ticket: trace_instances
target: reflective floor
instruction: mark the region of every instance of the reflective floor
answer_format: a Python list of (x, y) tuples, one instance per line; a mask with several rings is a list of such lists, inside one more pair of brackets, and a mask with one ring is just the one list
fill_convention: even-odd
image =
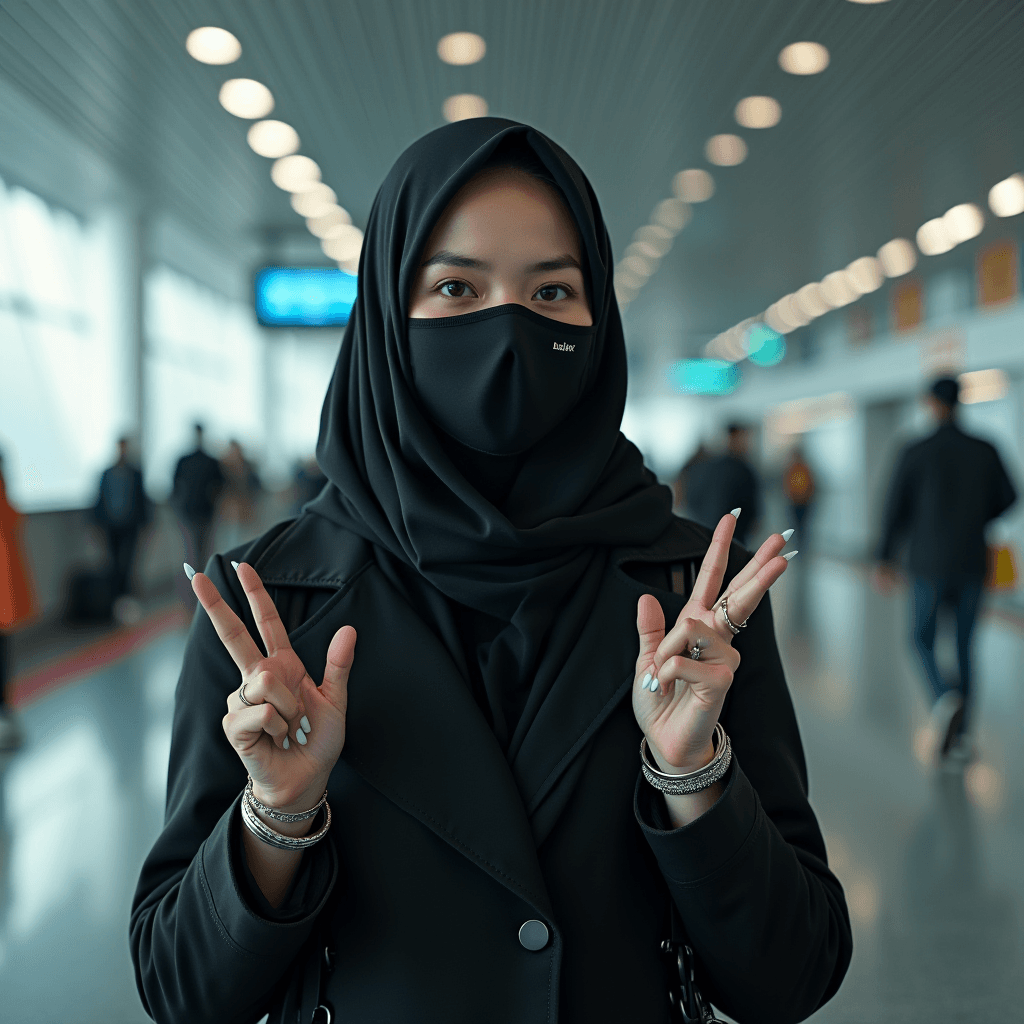
[[(797, 562), (773, 593), (779, 636), (808, 756), (812, 800), (827, 838), (830, 858), (847, 891), (855, 929), (855, 959), (840, 994), (811, 1020), (833, 1024), (1015, 1020), (1024, 1004), (1024, 953), (1020, 941), (1024, 888), (1024, 754), (1020, 740), (1024, 718), (1024, 634), (1016, 622), (988, 613), (978, 627), (976, 650), (978, 760), (959, 773), (937, 772), (928, 765), (924, 692), (906, 640), (908, 611), (905, 594), (882, 600), (870, 591), (860, 568), (824, 560)], [(50, 693), (25, 707), (20, 715), (29, 739), (23, 751), (0, 764), (0, 1021), (46, 1024), (133, 1024), (147, 1020), (138, 1002), (127, 947), (127, 916), (138, 868), (160, 824), (173, 697), (184, 634), (172, 632), (118, 663)], [(939, 652), (952, 664), (952, 646)]]

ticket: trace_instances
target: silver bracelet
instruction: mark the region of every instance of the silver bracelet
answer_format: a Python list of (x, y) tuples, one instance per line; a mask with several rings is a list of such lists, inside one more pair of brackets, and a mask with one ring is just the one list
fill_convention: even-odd
[(646, 780), (653, 788), (670, 795), (689, 795), (706, 789), (718, 782), (726, 773), (731, 762), (731, 742), (720, 723), (716, 723), (712, 741), (715, 748), (715, 755), (709, 764), (695, 772), (682, 775), (672, 775), (661, 772), (648, 758), (647, 743), (646, 737), (641, 741), (640, 752), (643, 773)]
[(287, 836), (271, 828), (258, 817), (249, 800), (244, 795), (241, 804), (242, 818), (247, 828), (261, 841), (274, 848), (295, 852), (300, 852), (314, 845), (325, 836), (331, 825), (331, 810), (329, 804), (324, 803), (325, 821), (319, 830), (309, 835), (301, 837)]
[(293, 823), (314, 818), (327, 802), (327, 792), (326, 789), (317, 804), (305, 811), (292, 813), (279, 811), (268, 806), (255, 797), (253, 789), (253, 781), (250, 775), (245, 790), (245, 797), (253, 808), (273, 819), (285, 823)]

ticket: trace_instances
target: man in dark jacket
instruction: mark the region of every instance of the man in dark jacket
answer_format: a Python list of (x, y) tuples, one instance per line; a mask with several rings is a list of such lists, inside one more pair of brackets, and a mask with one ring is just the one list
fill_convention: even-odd
[(129, 442), (127, 436), (118, 440), (118, 458), (115, 464), (103, 472), (100, 480), (98, 497), (94, 509), (94, 519), (106, 535), (113, 569), (114, 597), (129, 594), (131, 587), (131, 574), (139, 532), (151, 517), (151, 508), (143, 487), (142, 475), (139, 469), (130, 463), (128, 458)]
[(728, 428), (728, 445), (726, 453), (696, 462), (689, 469), (686, 490), (687, 503), (693, 518), (702, 525), (713, 528), (724, 514), (740, 507), (743, 513), (737, 523), (735, 539), (746, 547), (759, 517), (760, 507), (760, 485), (756, 474), (748, 461), (749, 429), (740, 423), (731, 423)]
[[(907, 447), (901, 455), (890, 488), (884, 516), (876, 584), (885, 593), (894, 583), (896, 549), (903, 540), (908, 540), (907, 564), (914, 581), (914, 643), (921, 659), (933, 702), (933, 726), (939, 754), (965, 758), (970, 756), (970, 746), (964, 737), (969, 725), (970, 699), (970, 643), (986, 570), (985, 526), (1012, 505), (1017, 495), (995, 448), (990, 443), (963, 433), (956, 422), (959, 388), (956, 379), (944, 378), (936, 381), (926, 399), (939, 426), (932, 435)], [(948, 685), (940, 675), (934, 654), (937, 613), (941, 605), (949, 606), (955, 614), (960, 685)]]
[(195, 449), (178, 461), (174, 475), (171, 503), (178, 513), (185, 542), (186, 555), (185, 560), (196, 566), (204, 566), (209, 556), (209, 547), (217, 500), (225, 482), (220, 463), (204, 450), (204, 435), (202, 423), (195, 423)]

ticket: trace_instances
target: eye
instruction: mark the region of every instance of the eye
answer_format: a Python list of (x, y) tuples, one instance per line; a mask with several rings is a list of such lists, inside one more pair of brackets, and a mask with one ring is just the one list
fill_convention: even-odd
[(549, 284), (541, 287), (535, 294), (534, 298), (538, 298), (544, 302), (550, 302), (561, 301), (569, 298), (572, 293), (570, 289), (563, 285)]
[(442, 283), (439, 287), (439, 292), (446, 297), (455, 298), (460, 298), (469, 296), (474, 294), (469, 286), (465, 282), (456, 280), (450, 280)]

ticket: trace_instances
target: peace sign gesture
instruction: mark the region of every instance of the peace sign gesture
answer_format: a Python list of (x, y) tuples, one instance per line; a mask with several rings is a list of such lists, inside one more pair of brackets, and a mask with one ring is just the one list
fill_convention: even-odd
[(304, 810), (316, 804), (341, 753), (345, 738), (348, 676), (353, 663), (356, 633), (351, 625), (337, 630), (328, 648), (324, 680), (318, 688), (290, 644), (280, 616), (256, 571), (243, 562), (236, 570), (267, 652), (264, 656), (237, 615), (223, 599), (212, 580), (202, 572), (192, 575), (192, 588), (241, 674), (227, 696), (227, 713), (222, 720), (224, 732), (252, 778), (254, 795), (262, 802), (278, 810), (288, 812)]
[(670, 632), (666, 636), (664, 612), (654, 595), (644, 595), (639, 599), (637, 624), (640, 646), (633, 691), (634, 713), (661, 771), (670, 774), (688, 774), (708, 764), (713, 756), (712, 734), (741, 658), (733, 647), (734, 629), (744, 623), (768, 590), (787, 568), (789, 556), (779, 555), (788, 538), (776, 533), (767, 539), (747, 565), (731, 581), (724, 595), (728, 607), (724, 610), (720, 597), (737, 517), (729, 513), (720, 520), (690, 596)]

